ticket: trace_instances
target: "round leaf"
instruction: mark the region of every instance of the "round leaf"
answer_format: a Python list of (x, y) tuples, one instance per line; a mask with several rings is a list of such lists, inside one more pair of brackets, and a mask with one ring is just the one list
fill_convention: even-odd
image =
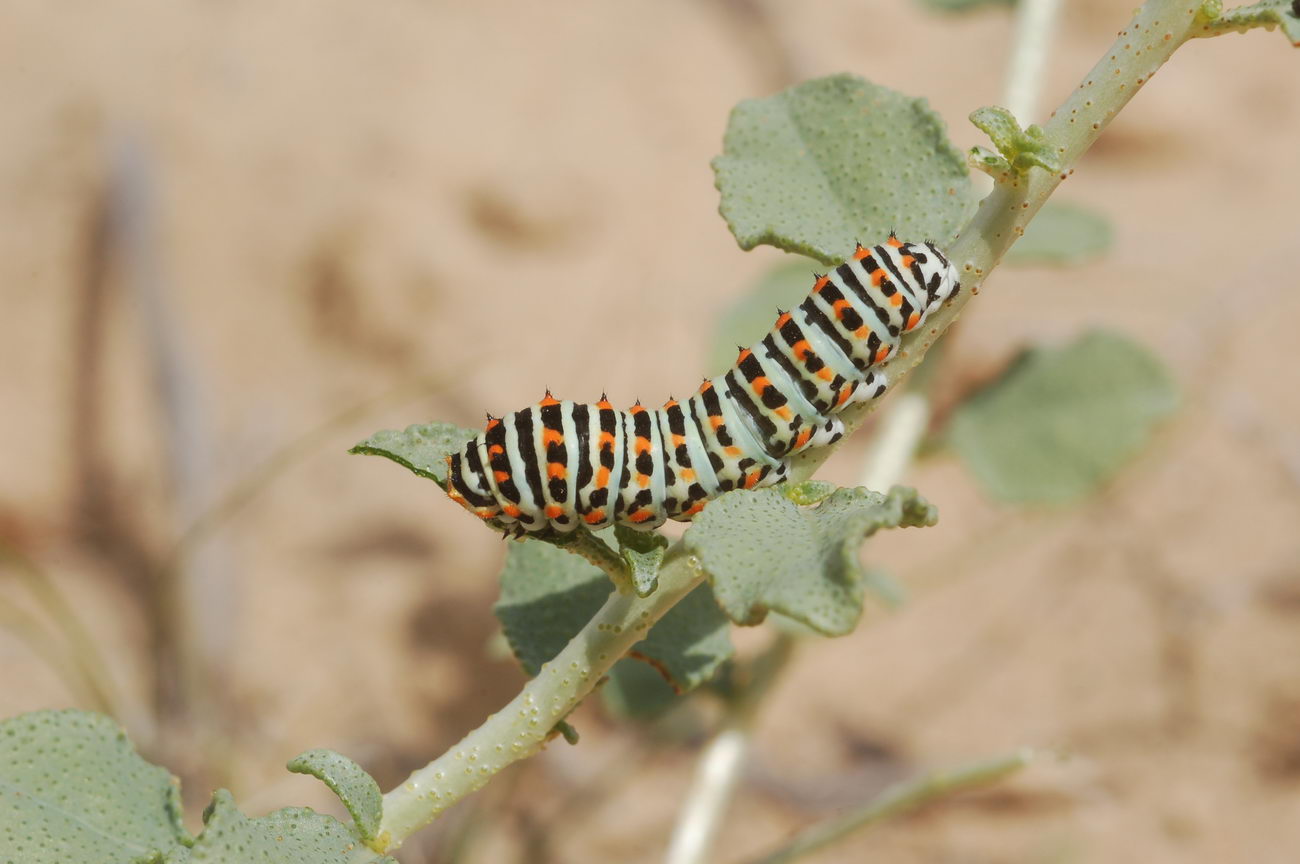
[(743, 249), (766, 243), (831, 264), (848, 257), (857, 242), (878, 243), (894, 228), (905, 239), (930, 239), (944, 244), (952, 238), (974, 207), (965, 158), (949, 141), (943, 121), (924, 100), (911, 98), (856, 76), (844, 74), (809, 81), (771, 97), (742, 102), (731, 112), (722, 153), (713, 163), (722, 214)]

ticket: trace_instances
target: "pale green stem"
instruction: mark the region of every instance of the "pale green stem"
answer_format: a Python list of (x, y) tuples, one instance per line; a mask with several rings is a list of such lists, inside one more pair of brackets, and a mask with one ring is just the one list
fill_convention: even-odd
[(667, 552), (656, 592), (645, 598), (616, 592), (554, 659), (543, 665), (539, 672), (505, 708), (493, 715), (441, 757), (410, 775), (408, 779), (384, 796), (382, 821), (376, 845), (381, 852), (397, 848), (407, 837), (463, 797), (483, 786), (492, 776), (510, 764), (537, 753), (551, 736), (552, 731), (603, 678), (611, 666), (643, 638), (654, 623), (704, 579), (696, 564), (679, 543)]
[[(667, 551), (657, 590), (646, 599), (616, 592), (559, 654), (511, 702), (453, 748), (386, 795), (380, 836), (376, 844), (381, 850), (392, 849), (455, 802), (484, 785), (497, 771), (540, 750), (553, 729), (592, 689), (615, 661), (643, 637), (648, 628), (705, 578), (679, 541)], [(1063, 170), (1054, 174), (1035, 168), (1025, 175), (1008, 172), (998, 178), (994, 188), (947, 253), (962, 275), (963, 290), (919, 332), (906, 337), (897, 355), (885, 365), (892, 366), (891, 383), (919, 362), (938, 336), (951, 325), (991, 270), (1023, 231), (1025, 226), (1113, 118), (1182, 43), (1203, 33), (1207, 21), (1199, 3), (1186, 0), (1147, 0), (1102, 59), (1045, 125), (1046, 139), (1054, 144)], [(803, 452), (792, 459), (791, 482), (807, 480), (835, 448), (829, 447)], [(850, 431), (860, 425), (871, 405), (859, 405), (840, 415)]]
[[(1053, 144), (1062, 169), (1057, 173), (1035, 168), (1023, 175), (1009, 171), (996, 178), (995, 186), (946, 253), (961, 273), (962, 290), (917, 332), (906, 336), (898, 353), (883, 365), (892, 385), (921, 360), (938, 337), (952, 324), (983, 282), (1059, 184), (1073, 174), (1074, 166), (1114, 117), (1184, 42), (1203, 33), (1206, 21), (1196, 0), (1148, 0), (1076, 89), (1043, 126), (1047, 140)], [(808, 479), (836, 448), (832, 446), (798, 453), (792, 461), (791, 483)], [(852, 406), (840, 416), (850, 432), (858, 427), (878, 400)]]
[(752, 861), (751, 864), (784, 864), (828, 845), (851, 833), (893, 817), (913, 811), (944, 797), (997, 783), (1025, 767), (1033, 758), (1032, 751), (1022, 750), (1009, 755), (927, 775), (920, 778), (895, 785), (861, 808), (817, 825), (796, 835), (792, 840), (778, 849)]
[(666, 864), (702, 864), (710, 860), (710, 851), (739, 779), (748, 751), (757, 709), (787, 664), (795, 646), (794, 636), (779, 632), (769, 650), (753, 664), (750, 677), (729, 705), (724, 726), (705, 748), (698, 762), (695, 775), (681, 807), (665, 860)]

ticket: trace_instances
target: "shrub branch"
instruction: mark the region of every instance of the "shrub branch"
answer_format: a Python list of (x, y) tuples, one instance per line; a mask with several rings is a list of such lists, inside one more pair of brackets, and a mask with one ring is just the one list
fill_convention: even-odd
[[(885, 365), (892, 367), (891, 388), (917, 363), (960, 313), (1031, 220), (1113, 118), (1182, 44), (1193, 38), (1277, 24), (1268, 14), (1222, 13), (1217, 0), (1148, 0), (1067, 100), (1052, 115), (1039, 138), (1054, 150), (1059, 171), (1008, 169), (995, 177), (995, 185), (947, 253), (962, 274), (963, 291), (932, 318), (921, 332), (907, 336), (896, 356)], [(454, 747), (384, 796), (384, 813), (375, 847), (388, 852), (460, 799), (484, 785), (497, 771), (542, 749), (558, 722), (568, 715), (649, 627), (703, 580), (703, 575), (679, 541), (667, 551), (657, 590), (646, 599), (616, 592), (566, 647), (529, 682), (515, 699)], [(791, 481), (797, 483), (810, 477), (835, 448), (829, 447), (798, 454), (792, 462)], [(873, 403), (852, 407), (841, 416), (850, 431), (860, 425)]]

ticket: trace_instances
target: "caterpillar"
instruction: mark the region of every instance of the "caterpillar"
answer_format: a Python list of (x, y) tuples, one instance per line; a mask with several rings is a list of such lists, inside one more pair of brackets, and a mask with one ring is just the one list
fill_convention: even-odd
[(733, 368), (705, 382), (684, 403), (671, 399), (656, 410), (637, 403), (626, 411), (616, 410), (604, 396), (595, 405), (556, 399), (548, 391), (540, 403), (503, 417), (489, 417), (485, 431), (447, 458), (447, 494), (482, 519), (494, 520), (516, 538), (549, 528), (568, 533), (581, 524), (595, 530), (617, 523), (648, 531), (671, 519), (688, 522), (712, 499), (731, 489), (769, 487), (786, 479), (792, 454), (839, 441), (845, 430), (837, 415), (848, 405), (877, 398), (887, 388), (886, 372), (877, 368), (895, 352), (902, 333), (912, 330), (960, 289), (957, 272), (933, 243), (903, 243), (892, 233), (885, 243), (866, 248), (859, 244), (851, 258), (826, 275), (817, 275), (810, 294), (791, 312), (781, 312), (769, 334), (741, 352)]

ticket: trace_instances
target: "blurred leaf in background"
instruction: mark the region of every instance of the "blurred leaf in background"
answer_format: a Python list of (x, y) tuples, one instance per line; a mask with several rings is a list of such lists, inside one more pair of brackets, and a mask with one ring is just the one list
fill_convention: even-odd
[(1178, 402), (1176, 386), (1162, 362), (1139, 344), (1119, 333), (1101, 330), (1086, 333), (1065, 347), (1028, 349), (1015, 360), (1001, 378), (969, 397), (954, 413), (946, 437), (987, 493), (997, 500), (1022, 504), (1067, 504), (1092, 493), (1113, 476), (1148, 443), (1156, 424), (1174, 411)]
[(1045, 265), (1066, 267), (1075, 266), (1101, 256), (1111, 247), (1113, 233), (1109, 220), (1101, 213), (1082, 205), (1049, 200), (1027, 227), (1024, 235), (1010, 248), (1003, 263), (1019, 266)]

